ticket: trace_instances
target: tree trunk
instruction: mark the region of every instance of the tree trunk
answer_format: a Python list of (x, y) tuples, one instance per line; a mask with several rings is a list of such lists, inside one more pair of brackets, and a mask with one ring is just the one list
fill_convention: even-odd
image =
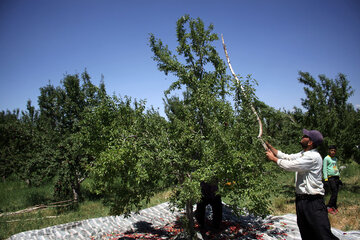
[(74, 203), (78, 203), (79, 199), (80, 191), (80, 185), (78, 181), (77, 181), (72, 185), (73, 199)]
[(193, 205), (191, 200), (187, 200), (186, 207), (186, 216), (188, 221), (187, 224), (186, 229), (189, 235), (192, 240), (195, 236), (194, 224), (194, 220)]
[(31, 186), (31, 180), (30, 179), (26, 179), (25, 181), (27, 185), (27, 186)]

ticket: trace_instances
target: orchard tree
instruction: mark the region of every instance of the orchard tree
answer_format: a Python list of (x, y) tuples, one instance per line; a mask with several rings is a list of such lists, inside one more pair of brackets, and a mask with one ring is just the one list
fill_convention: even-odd
[[(253, 101), (254, 93), (251, 83), (252, 78), (241, 79), (245, 90), (241, 89), (238, 82), (232, 81), (226, 73), (226, 66), (213, 45), (214, 41), (218, 40), (218, 36), (213, 31), (213, 24), (206, 29), (201, 19), (193, 19), (186, 15), (177, 20), (177, 36), (178, 46), (176, 50), (177, 54), (173, 54), (160, 39), (156, 39), (154, 35), (150, 35), (150, 46), (159, 70), (167, 74), (172, 74), (177, 78), (165, 93), (165, 110), (170, 123), (169, 130), (169, 137), (170, 145), (173, 156), (169, 159), (165, 159), (168, 175), (176, 176), (171, 203), (180, 208), (185, 208), (188, 222), (188, 230), (190, 234), (194, 235), (193, 222), (193, 205), (201, 199), (200, 185), (201, 181), (218, 183), (220, 188), (219, 193), (228, 196), (231, 204), (238, 213), (245, 208), (252, 213), (262, 214), (266, 213), (267, 199), (266, 185), (264, 179), (266, 171), (264, 161), (263, 150), (255, 135), (257, 123), (251, 112), (247, 103)], [(183, 92), (182, 97), (171, 95), (175, 90)], [(231, 98), (235, 99), (235, 106), (230, 102)], [(234, 183), (227, 188), (226, 182)], [(241, 91), (249, 91), (242, 95)], [(247, 99), (243, 96), (252, 96)]]
[(20, 110), (8, 111), (0, 111), (0, 151), (0, 173), (3, 180), (4, 180), (13, 174), (16, 174), (16, 171), (21, 165), (20, 161), (22, 157), (22, 150), (25, 145), (28, 138), (25, 133), (20, 120), (19, 114)]
[(112, 214), (123, 214), (127, 215), (136, 210), (140, 210), (144, 204), (148, 202), (153, 195), (168, 186), (163, 180), (166, 176), (164, 160), (171, 156), (168, 142), (167, 131), (167, 121), (152, 109), (145, 111), (145, 101), (136, 101), (132, 102), (131, 97), (124, 100), (114, 97), (105, 101), (88, 116), (86, 122), (91, 120), (94, 124), (92, 129), (88, 128), (83, 135), (91, 146), (89, 150), (92, 148), (98, 152), (91, 168), (91, 180), (93, 188), (95, 192), (104, 196), (104, 201), (110, 204)]
[(270, 143), (271, 142), (274, 146), (282, 147), (281, 148), (285, 152), (295, 152), (299, 151), (300, 144), (299, 143), (300, 134), (302, 130), (303, 126), (302, 122), (303, 120), (303, 113), (301, 109), (296, 108), (292, 111), (281, 110), (277, 110), (271, 107), (260, 101), (256, 101), (255, 104), (259, 111), (263, 120), (264, 126), (264, 134)]
[(77, 74), (65, 76), (61, 83), (61, 87), (55, 87), (50, 84), (40, 89), (41, 93), (39, 100), (40, 114), (39, 116), (40, 126), (44, 134), (43, 141), (45, 146), (42, 153), (43, 160), (52, 159), (50, 166), (57, 169), (54, 194), (56, 198), (62, 199), (72, 197), (75, 202), (79, 201), (80, 188), (80, 184), (87, 175), (87, 167), (94, 158), (87, 154), (83, 145), (83, 140), (78, 136), (82, 126), (80, 124), (84, 117), (85, 112), (89, 112), (99, 104), (105, 90), (103, 83), (98, 87), (94, 86), (91, 82), (86, 69), (81, 77)]
[(49, 169), (44, 161), (38, 161), (37, 157), (40, 156), (42, 146), (40, 140), (41, 135), (38, 128), (38, 113), (32, 105), (30, 99), (27, 103), (27, 110), (22, 112), (20, 116), (20, 110), (12, 111), (2, 112), (0, 118), (0, 127), (1, 169), (2, 176), (4, 180), (11, 175), (25, 181), (30, 185), (32, 184), (37, 185), (41, 184), (49, 179), (49, 174), (42, 170)]
[(22, 160), (24, 161), (21, 168), (20, 168), (22, 176), (29, 185), (39, 185), (44, 183), (50, 180), (54, 175), (55, 170), (55, 166), (53, 163), (53, 158), (49, 157), (48, 151), (51, 146), (48, 145), (47, 141), (43, 141), (46, 139), (46, 135), (42, 131), (43, 128), (40, 127), (39, 115), (39, 111), (34, 109), (36, 108), (31, 105), (30, 99), (27, 104), (27, 108), (26, 111), (22, 111), (21, 121), (27, 134), (30, 137), (26, 144), (27, 147), (21, 150), (27, 153)]
[(299, 81), (305, 85), (304, 90), (307, 98), (302, 99), (302, 105), (306, 110), (304, 117), (304, 125), (309, 128), (318, 129), (324, 136), (325, 143), (322, 147), (323, 154), (326, 154), (327, 150), (325, 145), (336, 144), (338, 147), (339, 153), (344, 159), (348, 159), (353, 155), (355, 146), (359, 144), (358, 140), (359, 138), (358, 132), (360, 127), (356, 124), (359, 120), (352, 104), (348, 103), (349, 97), (353, 95), (353, 90), (344, 74), (339, 74), (336, 79), (330, 79), (323, 75), (319, 75), (319, 81), (316, 81), (308, 72), (299, 72)]

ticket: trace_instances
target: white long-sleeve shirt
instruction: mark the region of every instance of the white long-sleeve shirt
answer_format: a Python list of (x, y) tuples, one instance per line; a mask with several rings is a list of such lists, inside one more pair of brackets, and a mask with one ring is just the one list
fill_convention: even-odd
[(322, 158), (316, 149), (313, 149), (308, 151), (302, 151), (299, 153), (289, 155), (279, 151), (277, 155), (278, 159), (277, 164), (285, 170), (290, 171), (296, 172), (296, 194), (309, 194), (313, 195), (317, 194), (324, 195), (325, 193), (323, 186), (322, 179)]

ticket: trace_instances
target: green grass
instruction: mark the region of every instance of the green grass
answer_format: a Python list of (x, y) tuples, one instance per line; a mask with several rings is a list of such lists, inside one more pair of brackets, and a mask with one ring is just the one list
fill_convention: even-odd
[(86, 201), (79, 204), (79, 207), (75, 210), (61, 211), (61, 212), (56, 209), (45, 209), (28, 213), (12, 216), (5, 216), (0, 218), (0, 239), (4, 239), (12, 235), (17, 233), (34, 229), (38, 229), (60, 224), (82, 220), (87, 219), (101, 217), (106, 215), (109, 209), (106, 207), (104, 207), (100, 201)]
[[(0, 239), (5, 239), (17, 233), (30, 230), (43, 228), (56, 225), (93, 218), (103, 217), (109, 215), (109, 207), (105, 206), (99, 198), (91, 194), (88, 189), (88, 184), (86, 180), (82, 186), (85, 200), (79, 203), (77, 208), (70, 209), (48, 208), (26, 213), (16, 215), (0, 217)], [(44, 204), (52, 202), (52, 185), (50, 184), (39, 187), (28, 187), (26, 184), (19, 181), (0, 182), (0, 191), (7, 194), (1, 194), (0, 201), (0, 208), (2, 212), (12, 212), (43, 203)], [(165, 191), (157, 194), (146, 205), (144, 202), (144, 208), (154, 206), (163, 202), (167, 201), (170, 190)]]
[(9, 212), (18, 210), (26, 208), (30, 206), (41, 204), (45, 204), (52, 200), (52, 185), (48, 184), (40, 187), (28, 187), (26, 183), (21, 181), (7, 181), (5, 182), (0, 182), (0, 212)]

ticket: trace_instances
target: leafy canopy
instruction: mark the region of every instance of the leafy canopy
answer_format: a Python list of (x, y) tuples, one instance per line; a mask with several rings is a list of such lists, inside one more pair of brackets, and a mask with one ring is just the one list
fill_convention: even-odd
[[(176, 186), (171, 200), (176, 206), (189, 208), (200, 199), (200, 181), (218, 182), (221, 194), (230, 198), (230, 202), (239, 210), (245, 207), (253, 213), (265, 213), (267, 204), (267, 187), (263, 178), (265, 170), (263, 152), (256, 140), (257, 121), (247, 109), (246, 103), (253, 100), (244, 98), (240, 88), (238, 84), (230, 81), (230, 77), (226, 73), (226, 66), (213, 45), (214, 41), (218, 40), (218, 36), (213, 31), (213, 24), (206, 29), (201, 19), (193, 19), (186, 15), (177, 20), (177, 36), (178, 46), (176, 50), (177, 54), (173, 54), (160, 39), (156, 39), (154, 35), (150, 34), (150, 46), (154, 54), (154, 59), (157, 63), (158, 69), (166, 74), (172, 74), (177, 78), (165, 93), (165, 108), (169, 123), (169, 137), (173, 158), (166, 159), (169, 173), (176, 177), (175, 179)], [(250, 96), (254, 96), (251, 85), (251, 76), (242, 82)], [(225, 183), (229, 181), (236, 182), (233, 187), (226, 187)], [(182, 90), (182, 97), (177, 96), (175, 90)], [(228, 100), (235, 97), (235, 106)]]

